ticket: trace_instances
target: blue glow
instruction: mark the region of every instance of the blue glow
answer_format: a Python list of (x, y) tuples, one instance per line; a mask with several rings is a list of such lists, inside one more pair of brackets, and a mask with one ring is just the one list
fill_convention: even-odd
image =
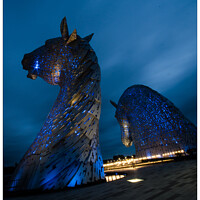
[(39, 61), (37, 59), (35, 63), (34, 69), (37, 69), (35, 70), (39, 69)]
[[(190, 121), (186, 119), (180, 111), (167, 99), (155, 91), (145, 86), (141, 85), (134, 85), (126, 90), (120, 98), (117, 108), (116, 115), (117, 119), (121, 126), (121, 130), (122, 140), (123, 144), (128, 147), (133, 141), (134, 143), (137, 157), (146, 157), (150, 156), (150, 150), (152, 155), (167, 153), (169, 150), (174, 151), (181, 149), (185, 149), (185, 144), (191, 148), (196, 148), (196, 128)], [(182, 138), (182, 142), (178, 142)]]
[(23, 171), (21, 170), (23, 169), (19, 169), (19, 170), (16, 175), (15, 178), (11, 183), (11, 185), (9, 191), (14, 191), (15, 189), (16, 186), (17, 188), (17, 185), (21, 177)]
[[(99, 96), (100, 90), (100, 69), (97, 63), (97, 59), (88, 42), (84, 40), (78, 41), (83, 44), (77, 44), (79, 48), (73, 46), (67, 45), (63, 38), (56, 38), (47, 41), (45, 45), (30, 53), (34, 59), (30, 59), (30, 65), (31, 69), (28, 69), (30, 74), (33, 72), (39, 77), (43, 78), (47, 83), (60, 86), (60, 92), (53, 107), (50, 112), (40, 132), (19, 165), (26, 166), (21, 176), (22, 180), (18, 188), (31, 185), (32, 189), (40, 188), (43, 189), (53, 189), (67, 187), (73, 187), (77, 185), (85, 184), (99, 180), (104, 178), (103, 162), (99, 148), (99, 136), (97, 131), (99, 122), (98, 116), (93, 114), (94, 110), (100, 112), (100, 106), (101, 100)], [(84, 70), (90, 70), (90, 73), (84, 73), (83, 62), (88, 66)], [(81, 56), (84, 51), (85, 53), (84, 62)], [(30, 179), (29, 173), (33, 174)], [(92, 143), (96, 145), (91, 146)], [(88, 138), (88, 133), (90, 134)]]

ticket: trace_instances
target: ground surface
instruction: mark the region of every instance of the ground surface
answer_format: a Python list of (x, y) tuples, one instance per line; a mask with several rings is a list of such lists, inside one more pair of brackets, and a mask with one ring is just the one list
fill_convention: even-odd
[[(111, 182), (80, 188), (60, 192), (56, 192), (48, 194), (44, 194), (12, 198), (4, 198), (11, 200), (69, 200), (67, 199), (74, 200), (116, 200), (154, 200), (197, 200), (197, 164), (196, 160), (186, 160), (188, 161), (183, 161), (166, 163), (147, 166), (135, 169), (132, 168), (120, 170), (117, 171), (122, 171), (128, 173), (128, 174), (125, 178)], [(136, 183), (131, 183), (126, 180), (133, 179), (134, 178), (141, 178), (145, 181)]]

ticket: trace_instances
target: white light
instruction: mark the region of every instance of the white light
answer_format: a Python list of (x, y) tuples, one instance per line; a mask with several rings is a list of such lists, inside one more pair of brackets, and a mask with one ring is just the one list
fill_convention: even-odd
[(134, 179), (127, 180), (128, 182), (135, 183), (140, 182), (145, 180), (143, 179), (134, 178)]
[(113, 181), (116, 180), (116, 176), (112, 176), (112, 179)]
[(37, 59), (36, 61), (34, 69), (35, 67), (35, 69), (39, 69), (39, 63)]
[(120, 176), (118, 175), (116, 175), (116, 179), (120, 179)]
[(156, 158), (155, 154), (153, 157), (152, 155), (152, 158)]
[(109, 176), (108, 178), (109, 182), (112, 181), (112, 176)]
[(156, 157), (160, 158), (162, 156), (160, 155), (156, 155)]
[(124, 178), (126, 176), (124, 175), (112, 175), (108, 176), (105, 176), (106, 180), (106, 182), (109, 182), (114, 181), (118, 179)]

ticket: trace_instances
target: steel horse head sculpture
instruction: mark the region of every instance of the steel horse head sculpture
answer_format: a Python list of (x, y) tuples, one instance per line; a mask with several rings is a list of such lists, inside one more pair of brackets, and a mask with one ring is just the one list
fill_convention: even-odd
[(70, 36), (65, 17), (60, 26), (62, 37), (47, 40), (45, 45), (24, 56), (22, 61), (23, 69), (28, 71), (27, 77), (34, 79), (41, 76), (47, 83), (60, 86), (60, 91), (55, 103), (48, 116), (40, 132), (20, 162), (15, 172), (10, 185), (10, 191), (40, 189), (44, 190), (49, 189), (58, 189), (66, 187), (72, 187), (97, 181), (104, 179), (103, 159), (100, 152), (99, 141), (99, 121), (101, 108), (100, 73), (100, 68), (98, 64), (97, 57), (89, 43), (93, 35), (92, 34), (84, 38), (79, 37), (75, 29)]
[(163, 96), (154, 90), (146, 86), (142, 85), (133, 85), (125, 90), (125, 91), (120, 98), (118, 104), (111, 101), (111, 103), (116, 109), (115, 117), (116, 117), (120, 125), (121, 129), (121, 136), (122, 142), (126, 147), (130, 147), (133, 143), (136, 151), (136, 157), (150, 157), (155, 156), (159, 157), (166, 156), (171, 152), (182, 150), (186, 151), (189, 149), (195, 149), (197, 145), (197, 131), (195, 126), (187, 119), (184, 116), (179, 109), (175, 107), (173, 103)]

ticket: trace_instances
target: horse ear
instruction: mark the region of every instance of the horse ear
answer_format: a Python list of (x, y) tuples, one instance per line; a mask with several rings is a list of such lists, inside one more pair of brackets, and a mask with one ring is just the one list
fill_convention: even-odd
[(66, 17), (64, 17), (61, 22), (60, 27), (61, 34), (64, 40), (67, 40), (69, 37), (68, 28), (66, 20)]
[(110, 99), (110, 103), (117, 109), (117, 104), (111, 100)]
[(87, 42), (91, 42), (90, 41), (92, 38), (94, 34), (94, 33), (91, 34), (83, 38), (83, 40), (86, 40)]
[(68, 44), (76, 40), (77, 38), (77, 32), (75, 28), (74, 30), (67, 41), (67, 45)]

